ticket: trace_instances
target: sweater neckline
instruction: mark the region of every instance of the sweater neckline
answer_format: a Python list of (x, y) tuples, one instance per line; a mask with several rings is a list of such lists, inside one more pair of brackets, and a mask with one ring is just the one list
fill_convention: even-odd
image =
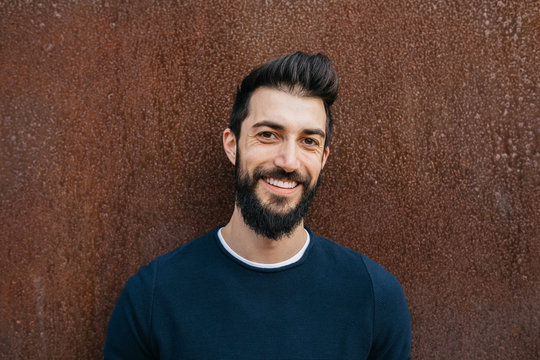
[(306, 240), (304, 244), (300, 250), (295, 254), (289, 258), (280, 262), (274, 263), (261, 263), (252, 261), (243, 257), (237, 253), (229, 246), (225, 240), (222, 235), (222, 231), (223, 227), (220, 227), (217, 232), (218, 238), (223, 248), (232, 256), (243, 263), (255, 268), (264, 269), (274, 269), (281, 268), (286, 266), (291, 265), (297, 262), (302, 258), (308, 247), (310, 242), (310, 235), (308, 231), (304, 228), (306, 235)]
[(221, 227), (216, 228), (214, 233), (217, 245), (226, 256), (235, 262), (249, 269), (264, 272), (274, 272), (288, 269), (301, 264), (306, 259), (314, 241), (314, 234), (306, 227), (304, 227), (307, 237), (305, 244), (297, 253), (287, 260), (277, 263), (271, 264), (257, 263), (244, 258), (232, 250), (224, 240), (221, 234), (222, 225)]

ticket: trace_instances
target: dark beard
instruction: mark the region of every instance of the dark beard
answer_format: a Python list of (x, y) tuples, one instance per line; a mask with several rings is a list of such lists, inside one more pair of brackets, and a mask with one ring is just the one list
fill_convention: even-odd
[[(235, 173), (236, 203), (240, 210), (245, 223), (254, 231), (258, 234), (271, 239), (277, 240), (291, 233), (297, 226), (305, 216), (312, 201), (319, 183), (319, 178), (314, 185), (310, 187), (311, 177), (307, 175), (302, 176), (296, 172), (288, 173), (279, 168), (268, 170), (259, 167), (254, 170), (252, 177), (239, 166), (240, 162), (238, 151), (237, 153)], [(285, 196), (273, 195), (270, 199), (269, 204), (263, 205), (255, 192), (256, 187), (259, 179), (263, 179), (269, 177), (279, 179), (286, 179), (295, 181), (302, 185), (304, 188), (301, 198), (296, 206), (285, 212), (281, 213), (277, 213), (271, 210), (271, 206), (286, 206), (288, 200)]]

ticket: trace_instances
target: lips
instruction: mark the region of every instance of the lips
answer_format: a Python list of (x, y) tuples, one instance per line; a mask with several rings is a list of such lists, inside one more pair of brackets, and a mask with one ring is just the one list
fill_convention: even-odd
[(252, 179), (259, 180), (263, 180), (267, 183), (274, 186), (279, 187), (286, 189), (293, 188), (301, 184), (307, 184), (311, 182), (311, 178), (308, 174), (303, 174), (297, 171), (290, 172), (286, 172), (282, 169), (279, 168), (267, 169), (261, 167), (257, 167), (253, 172)]
[(287, 180), (281, 180), (269, 177), (265, 177), (264, 180), (265, 181), (269, 184), (280, 188), (287, 189), (291, 189), (297, 186), (299, 182)]

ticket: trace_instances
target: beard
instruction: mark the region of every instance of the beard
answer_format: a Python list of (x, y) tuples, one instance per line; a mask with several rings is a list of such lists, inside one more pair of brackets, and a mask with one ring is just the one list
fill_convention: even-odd
[[(308, 175), (302, 175), (295, 171), (289, 173), (280, 168), (266, 169), (259, 167), (255, 168), (251, 177), (247, 171), (240, 166), (240, 159), (238, 151), (235, 168), (235, 177), (236, 203), (240, 210), (245, 223), (256, 233), (270, 239), (277, 240), (291, 233), (303, 219), (307, 212), (318, 187), (320, 175), (315, 184), (310, 186), (312, 178)], [(258, 181), (268, 177), (283, 180), (285, 179), (296, 182), (304, 188), (300, 199), (295, 206), (289, 206), (290, 201), (287, 197), (274, 194), (271, 195), (268, 203), (263, 204), (256, 193), (256, 188)], [(283, 207), (283, 210), (272, 211), (272, 207), (279, 207)]]

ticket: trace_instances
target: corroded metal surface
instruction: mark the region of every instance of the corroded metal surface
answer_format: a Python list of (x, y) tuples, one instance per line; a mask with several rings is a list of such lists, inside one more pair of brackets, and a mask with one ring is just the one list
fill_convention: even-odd
[(233, 203), (232, 170), (220, 147), (221, 130), (226, 126), (233, 93), (242, 76), (256, 64), (293, 50), (320, 51), (332, 57), (341, 76), (341, 93), (335, 109), (336, 133), (320, 192), (307, 222), (317, 232), (369, 255), (396, 274), (404, 286), (413, 318), (413, 357), (417, 359), (533, 359), (539, 356), (539, 281), (540, 160), (538, 3), (534, 1), (235, 1), (189, 1), (158, 4), (143, 2), (127, 5), (120, 2), (0, 2), (0, 239), (3, 251), (0, 263), (0, 358), (100, 358), (108, 316), (125, 281), (143, 263), (227, 221)]

